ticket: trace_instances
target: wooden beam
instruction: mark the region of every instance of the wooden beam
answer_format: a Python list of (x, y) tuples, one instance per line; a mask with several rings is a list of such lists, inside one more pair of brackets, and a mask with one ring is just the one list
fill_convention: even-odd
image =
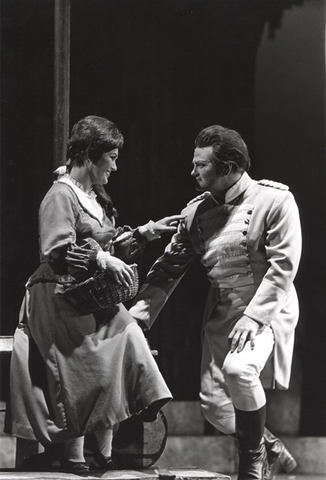
[(54, 133), (53, 144), (54, 148), (53, 155), (53, 163), (55, 167), (65, 163), (66, 145), (69, 134), (69, 113), (70, 91), (70, 24), (71, 0), (55, 0), (54, 31)]

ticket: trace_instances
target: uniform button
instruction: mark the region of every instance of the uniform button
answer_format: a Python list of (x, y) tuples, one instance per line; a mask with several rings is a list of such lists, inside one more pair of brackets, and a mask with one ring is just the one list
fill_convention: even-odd
[(250, 276), (251, 275), (251, 271), (247, 271), (247, 276)]
[(247, 231), (245, 230), (241, 233), (245, 236), (247, 235)]
[(203, 231), (203, 229), (202, 228), (198, 228), (198, 233), (202, 233)]
[(245, 224), (249, 224), (249, 219), (245, 219), (245, 223), (244, 221)]
[(253, 211), (252, 210), (248, 210), (247, 213), (247, 214), (251, 215)]
[(245, 261), (246, 266), (247, 265), (250, 265), (250, 261), (246, 260), (248, 261)]
[(247, 242), (246, 241), (242, 241), (241, 244), (243, 246), (247, 246)]

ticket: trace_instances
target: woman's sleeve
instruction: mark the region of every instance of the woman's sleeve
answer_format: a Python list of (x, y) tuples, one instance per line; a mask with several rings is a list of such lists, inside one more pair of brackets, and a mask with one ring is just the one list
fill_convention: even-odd
[[(73, 194), (67, 187), (63, 189), (50, 190), (44, 199), (40, 207), (39, 216), (40, 248), (42, 257), (51, 267), (55, 274), (64, 275), (68, 273), (81, 280), (92, 275), (96, 268), (96, 252), (90, 249), (77, 247), (76, 242), (76, 225), (79, 218), (79, 214)], [(73, 261), (67, 254), (67, 250), (74, 252)]]
[(114, 254), (116, 256), (127, 263), (134, 260), (136, 258), (143, 252), (147, 245), (148, 241), (145, 236), (141, 235), (138, 229), (133, 229), (128, 226), (124, 226), (118, 228), (115, 236), (113, 240)]
[(161, 237), (160, 233), (155, 232), (153, 227), (156, 223), (151, 220), (145, 224), (134, 229), (128, 226), (120, 227), (118, 228), (113, 242), (115, 255), (126, 262), (131, 261), (142, 253), (146, 247), (147, 244), (152, 241)]

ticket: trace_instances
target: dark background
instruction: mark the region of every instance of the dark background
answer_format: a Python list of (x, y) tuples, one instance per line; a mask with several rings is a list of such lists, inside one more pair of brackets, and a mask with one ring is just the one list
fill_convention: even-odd
[[(325, 156), (324, 37), (324, 1), (317, 0), (72, 0), (71, 17), (71, 65), (70, 124), (89, 114), (104, 116), (116, 122), (125, 135), (125, 145), (118, 163), (118, 171), (110, 180), (108, 189), (120, 213), (119, 223), (135, 226), (180, 211), (195, 194), (190, 175), (194, 139), (200, 129), (214, 123), (238, 130), (248, 145), (252, 160), (251, 177), (277, 180), (289, 185), (298, 202), (302, 219), (304, 239), (303, 257), (296, 283), (300, 297), (301, 315), (296, 340), (295, 357), (300, 369), (299, 399), (301, 404), (300, 433), (307, 435), (326, 435), (326, 287)], [(1, 129), (1, 335), (13, 334), (27, 278), (38, 265), (37, 211), (40, 202), (53, 181), (53, 66), (54, 2), (50, 0), (1, 0), (1, 30), (2, 52), (1, 85), (2, 94)], [(159, 350), (158, 364), (176, 399), (198, 399), (200, 354), (200, 335), (202, 312), (208, 284), (199, 264), (195, 264), (175, 292), (149, 334), (151, 346)], [(150, 245), (139, 261), (142, 278), (168, 241), (168, 236)]]

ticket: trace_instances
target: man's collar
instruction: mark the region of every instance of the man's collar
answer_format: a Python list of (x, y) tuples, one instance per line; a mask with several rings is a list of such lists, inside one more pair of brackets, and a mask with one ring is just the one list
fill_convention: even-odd
[(228, 189), (225, 195), (225, 203), (230, 203), (233, 201), (248, 188), (252, 181), (250, 177), (247, 172), (244, 172), (242, 176), (240, 178), (233, 186)]

